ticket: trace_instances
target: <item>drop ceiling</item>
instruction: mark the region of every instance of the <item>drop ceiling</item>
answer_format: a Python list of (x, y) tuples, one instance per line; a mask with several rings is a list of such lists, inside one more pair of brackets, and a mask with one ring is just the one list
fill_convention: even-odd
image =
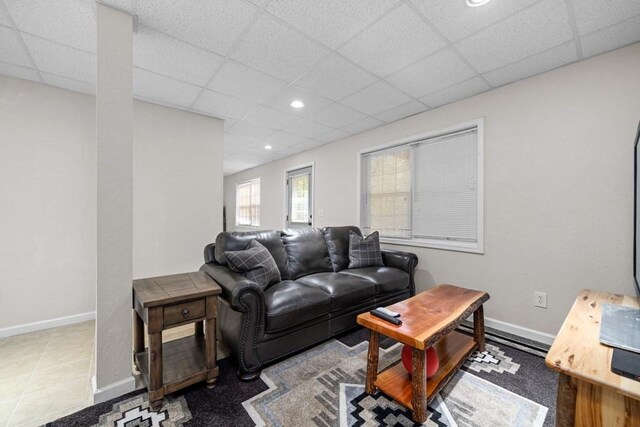
[[(134, 44), (134, 95), (138, 99), (225, 119), (224, 169), (226, 175), (282, 158), (549, 70), (629, 44), (640, 41), (640, 0), (493, 0), (483, 7), (470, 8), (461, 0), (110, 0), (103, 2), (137, 16)], [(87, 0), (0, 0), (0, 73), (90, 94), (95, 93), (96, 41), (95, 1)], [(297, 111), (289, 105), (296, 98), (304, 101), (305, 107)]]

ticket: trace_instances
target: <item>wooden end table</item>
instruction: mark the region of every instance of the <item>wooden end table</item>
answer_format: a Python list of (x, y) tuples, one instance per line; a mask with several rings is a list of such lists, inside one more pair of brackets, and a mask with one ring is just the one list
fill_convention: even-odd
[[(440, 285), (408, 299), (392, 305), (387, 308), (401, 314), (402, 325), (397, 326), (376, 317), (367, 312), (358, 315), (357, 322), (370, 330), (366, 383), (365, 391), (371, 395), (378, 389), (412, 411), (413, 421), (422, 424), (428, 419), (427, 405), (447, 383), (472, 352), (476, 350), (485, 351), (483, 303), (491, 297), (485, 292), (466, 289), (451, 285)], [(412, 360), (413, 371), (410, 376), (399, 361), (378, 373), (379, 333), (412, 347)], [(427, 381), (425, 372), (426, 350), (432, 345), (436, 351), (439, 359), (439, 371)], [(472, 313), (474, 317), (474, 338), (453, 330)]]
[[(217, 283), (204, 272), (188, 273), (133, 280), (133, 307), (135, 311), (134, 334), (134, 361), (147, 385), (151, 409), (157, 411), (161, 408), (164, 396), (180, 389), (201, 381), (206, 381), (209, 388), (214, 386), (218, 376), (218, 369), (216, 357), (216, 331), (217, 295), (221, 293), (221, 289)], [(162, 344), (162, 330), (195, 322), (195, 334)], [(145, 348), (144, 339), (144, 324), (147, 324), (149, 348)]]
[(579, 426), (640, 426), (640, 382), (617, 375), (610, 371), (613, 348), (600, 344), (599, 340), (601, 316), (601, 308), (604, 303), (617, 304), (636, 308), (640, 308), (640, 299), (632, 297), (588, 290), (581, 290), (545, 358), (546, 365), (559, 373), (556, 412), (556, 427)]

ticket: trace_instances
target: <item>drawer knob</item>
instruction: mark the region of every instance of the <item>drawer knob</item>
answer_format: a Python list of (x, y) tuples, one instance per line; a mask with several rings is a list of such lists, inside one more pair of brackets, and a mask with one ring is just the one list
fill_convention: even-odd
[(190, 313), (188, 309), (183, 309), (182, 312), (183, 317), (187, 318), (188, 316), (189, 318)]

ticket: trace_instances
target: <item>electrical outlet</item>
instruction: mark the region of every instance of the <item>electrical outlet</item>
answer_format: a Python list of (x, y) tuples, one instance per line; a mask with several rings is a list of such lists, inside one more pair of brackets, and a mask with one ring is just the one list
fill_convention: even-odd
[(534, 292), (534, 306), (543, 308), (547, 308), (547, 294), (543, 292)]

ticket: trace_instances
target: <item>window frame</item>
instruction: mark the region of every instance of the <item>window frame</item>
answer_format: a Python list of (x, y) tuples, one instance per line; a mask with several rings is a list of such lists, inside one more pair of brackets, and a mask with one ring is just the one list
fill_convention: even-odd
[[(248, 184), (250, 187), (253, 183), (257, 182), (260, 187), (260, 196), (261, 194), (261, 178), (260, 177), (238, 182), (236, 183), (235, 190), (235, 226), (248, 228), (255, 227), (260, 227), (260, 223), (261, 215), (258, 215), (258, 220), (257, 224), (239, 224), (239, 212), (240, 206), (238, 202), (238, 198), (239, 192), (238, 190), (240, 186)], [(261, 200), (257, 202), (258, 209), (261, 209)], [(251, 202), (254, 200), (250, 200), (250, 204)]]
[[(421, 247), (472, 253), (484, 254), (484, 118), (480, 118), (427, 132), (412, 135), (357, 151), (357, 219), (359, 226), (363, 227), (363, 202), (364, 191), (363, 162), (366, 155), (379, 151), (412, 144), (421, 140), (443, 136), (473, 128), (477, 129), (477, 158), (478, 162), (477, 191), (478, 196), (477, 205), (477, 242), (447, 241), (432, 239), (386, 237), (380, 236), (381, 243), (403, 246)], [(413, 152), (411, 158), (411, 203), (413, 216), (413, 183), (415, 166)]]
[(283, 223), (284, 228), (289, 228), (289, 222), (287, 218), (289, 214), (289, 198), (288, 177), (289, 173), (304, 169), (311, 168), (310, 179), (310, 187), (309, 185), (310, 197), (309, 218), (311, 225), (303, 224), (305, 225), (294, 225), (293, 228), (309, 227), (313, 227), (315, 223), (314, 206), (315, 208), (315, 162), (310, 162), (288, 167), (284, 170), (283, 180), (284, 182), (284, 203), (283, 210), (284, 214)]

